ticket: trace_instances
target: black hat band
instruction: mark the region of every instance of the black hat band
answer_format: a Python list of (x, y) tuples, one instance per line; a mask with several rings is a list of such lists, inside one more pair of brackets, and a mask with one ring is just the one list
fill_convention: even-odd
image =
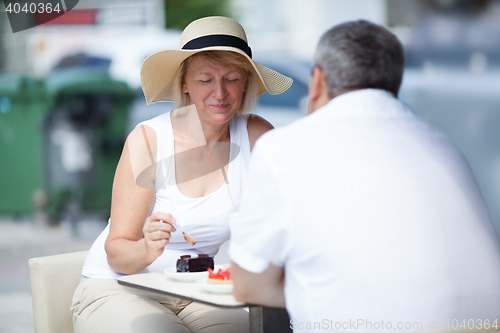
[(234, 47), (239, 49), (246, 53), (252, 59), (252, 53), (251, 49), (246, 42), (242, 39), (238, 37), (229, 35), (208, 35), (206, 36), (199, 37), (190, 41), (183, 46), (182, 49), (199, 49), (208, 47), (219, 46), (223, 46)]

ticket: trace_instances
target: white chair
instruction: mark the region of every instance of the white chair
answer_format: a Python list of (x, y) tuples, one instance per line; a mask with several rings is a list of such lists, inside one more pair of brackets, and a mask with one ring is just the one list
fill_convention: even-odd
[[(82, 268), (88, 251), (79, 252), (29, 259), (29, 266), (33, 304), (33, 310), (35, 333), (74, 333), (72, 318), (70, 312), (70, 308), (74, 292), (80, 280)], [(230, 258), (227, 253), (228, 241), (221, 248), (218, 254), (214, 259), (217, 264), (228, 263)]]
[(70, 309), (73, 294), (80, 280), (82, 268), (88, 251), (84, 251), (59, 255), (35, 258), (29, 259), (29, 268), (32, 294), (33, 304), (33, 310), (35, 333), (74, 333), (72, 318), (70, 313)]

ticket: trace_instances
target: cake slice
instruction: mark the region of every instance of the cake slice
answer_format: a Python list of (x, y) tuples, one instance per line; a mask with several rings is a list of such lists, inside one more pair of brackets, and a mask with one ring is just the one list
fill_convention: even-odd
[(213, 257), (206, 254), (201, 254), (196, 257), (192, 258), (191, 255), (183, 255), (177, 260), (176, 269), (177, 272), (203, 272), (210, 268), (210, 269), (214, 269), (214, 262)]

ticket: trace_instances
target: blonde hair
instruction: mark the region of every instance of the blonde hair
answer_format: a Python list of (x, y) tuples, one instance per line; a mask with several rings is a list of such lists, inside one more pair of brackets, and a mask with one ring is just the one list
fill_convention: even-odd
[(255, 110), (258, 96), (259, 96), (258, 88), (253, 68), (247, 58), (235, 52), (214, 50), (215, 51), (205, 51), (194, 54), (185, 60), (180, 66), (175, 76), (173, 85), (174, 93), (174, 99), (173, 101), (178, 109), (188, 106), (190, 103), (189, 95), (181, 90), (184, 82), (188, 67), (193, 58), (198, 57), (202, 57), (212, 65), (218, 67), (231, 64), (243, 68), (247, 75), (246, 90), (243, 94), (241, 105), (237, 113), (238, 115), (248, 114)]

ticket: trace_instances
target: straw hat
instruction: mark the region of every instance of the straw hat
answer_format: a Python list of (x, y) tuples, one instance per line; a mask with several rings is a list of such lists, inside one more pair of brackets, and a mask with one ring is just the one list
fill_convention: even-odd
[(290, 87), (293, 80), (252, 60), (252, 54), (247, 42), (245, 31), (239, 23), (232, 19), (225, 17), (216, 16), (202, 18), (194, 21), (187, 26), (180, 37), (180, 49), (169, 49), (157, 52), (149, 56), (143, 63), (141, 69), (141, 84), (148, 104), (164, 101), (173, 101), (173, 82), (182, 62), (193, 54), (204, 51), (219, 50), (236, 52), (246, 57), (252, 66), (259, 90), (259, 95), (268, 92), (273, 95), (282, 93)]

